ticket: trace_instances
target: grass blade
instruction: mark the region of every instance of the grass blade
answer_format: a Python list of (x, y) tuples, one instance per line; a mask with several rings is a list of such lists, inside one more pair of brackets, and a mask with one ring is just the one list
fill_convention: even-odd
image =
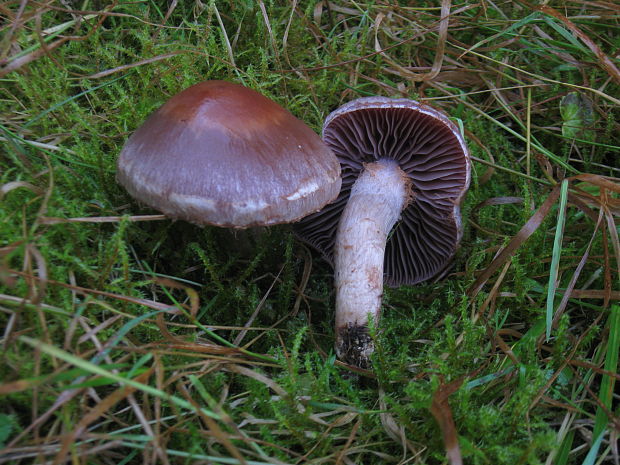
[(547, 297), (546, 316), (546, 339), (549, 340), (551, 332), (552, 323), (554, 312), (554, 298), (557, 288), (557, 281), (559, 264), (562, 248), (562, 241), (564, 233), (564, 229), (566, 213), (566, 207), (568, 195), (568, 180), (564, 179), (560, 188), (560, 197), (558, 209), (558, 218), (556, 226), (556, 231), (549, 277), (549, 281)]
[[(606, 349), (606, 354), (604, 368), (607, 372), (615, 373), (618, 366), (618, 359), (620, 351), (620, 306), (615, 305), (611, 307), (609, 321), (609, 337)], [(593, 439), (592, 447), (583, 463), (585, 465), (592, 463), (593, 465), (609, 422), (609, 418), (605, 410), (599, 406), (595, 415), (595, 421), (592, 435)], [(612, 402), (615, 382), (615, 378), (607, 375), (602, 375), (599, 397), (603, 405), (610, 411), (612, 410)]]
[[(181, 408), (193, 411), (197, 410), (190, 402), (172, 395), (153, 387), (121, 376), (92, 363), (82, 359), (54, 346), (26, 336), (21, 336), (19, 340), (49, 355), (60, 359), (92, 374), (106, 377), (114, 380), (123, 385), (128, 385), (151, 395), (170, 402)], [(219, 415), (207, 409), (201, 408), (201, 412), (206, 415), (213, 418), (219, 419)]]

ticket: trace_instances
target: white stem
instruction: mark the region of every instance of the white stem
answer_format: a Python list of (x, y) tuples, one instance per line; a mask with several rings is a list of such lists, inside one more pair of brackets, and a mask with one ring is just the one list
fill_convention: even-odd
[(408, 202), (410, 195), (410, 184), (406, 175), (394, 160), (382, 159), (374, 163), (366, 164), (361, 174), (353, 185), (349, 199), (340, 219), (336, 240), (335, 251), (336, 323), (336, 350), (339, 358), (349, 363), (363, 367), (367, 366), (374, 347), (368, 332), (369, 314), (376, 324), (379, 320), (383, 287), (384, 256), (387, 237)]

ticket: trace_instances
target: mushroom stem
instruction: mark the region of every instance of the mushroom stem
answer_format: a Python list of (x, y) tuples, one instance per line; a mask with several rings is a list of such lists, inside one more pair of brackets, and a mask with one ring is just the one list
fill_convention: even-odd
[(369, 315), (376, 324), (380, 315), (383, 282), (384, 258), (387, 236), (411, 198), (411, 182), (394, 160), (381, 159), (376, 162), (366, 164), (363, 171), (352, 187), (349, 199), (345, 207), (338, 226), (335, 248), (336, 326), (336, 351), (339, 358), (346, 362), (359, 367), (367, 367), (374, 345), (368, 331)]

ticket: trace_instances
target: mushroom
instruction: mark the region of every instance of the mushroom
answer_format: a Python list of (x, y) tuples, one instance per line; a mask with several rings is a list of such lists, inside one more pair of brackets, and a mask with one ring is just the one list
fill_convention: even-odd
[(242, 228), (292, 222), (318, 210), (337, 196), (341, 183), (339, 163), (331, 151), (311, 129), (285, 109), (257, 92), (241, 85), (223, 81), (206, 81), (188, 88), (173, 97), (149, 117), (146, 121), (127, 141), (118, 160), (117, 179), (133, 197), (173, 218), (186, 220), (193, 223)]
[(336, 155), (341, 163), (343, 183), (338, 199), (319, 212), (305, 218), (295, 226), (298, 235), (319, 250), (334, 265), (336, 296), (336, 353), (341, 360), (359, 367), (368, 367), (374, 344), (369, 334), (369, 315), (376, 324), (379, 320), (384, 281), (389, 286), (411, 285), (438, 275), (450, 264), (462, 235), (460, 205), (470, 182), (470, 161), (464, 139), (455, 124), (439, 111), (411, 100), (369, 96), (349, 102), (330, 114), (323, 125), (323, 139)]

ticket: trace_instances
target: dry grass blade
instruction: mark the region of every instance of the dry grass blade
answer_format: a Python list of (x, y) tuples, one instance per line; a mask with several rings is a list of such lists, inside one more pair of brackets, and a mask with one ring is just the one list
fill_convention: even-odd
[(300, 308), (302, 300), (306, 299), (304, 293), (308, 284), (311, 275), (312, 267), (313, 263), (312, 256), (308, 249), (304, 246), (302, 249), (304, 264), (303, 270), (299, 285), (297, 287), (297, 296), (294, 303), (292, 313), (291, 311), (292, 316), (296, 316)]
[(590, 252), (603, 218), (602, 209), (601, 214), (595, 226), (593, 233), (584, 253), (577, 266), (565, 290), (560, 303), (553, 314), (552, 326), (556, 326), (568, 303), (569, 298), (575, 295), (574, 288), (579, 277), (588, 259)]
[(282, 267), (272, 282), (268, 290), (263, 296), (250, 317), (244, 325), (244, 329), (234, 338), (233, 344), (237, 346), (240, 345), (247, 333), (247, 328), (251, 327), (256, 318), (266, 302), (268, 297), (279, 278), (279, 277), (285, 267)]
[(560, 193), (559, 186), (555, 186), (551, 191), (546, 199), (535, 213), (512, 239), (509, 243), (495, 258), (491, 263), (478, 277), (468, 290), (468, 295), (472, 297), (477, 295), (487, 281), (515, 252), (538, 228), (547, 215), (558, 198)]
[(33, 419), (33, 421), (22, 431), (18, 434), (8, 443), (7, 448), (13, 448), (27, 435), (32, 431), (37, 429), (51, 418), (54, 413), (63, 406), (67, 404), (81, 392), (81, 389), (68, 389), (70, 390), (63, 391), (56, 399), (52, 406), (44, 413), (38, 417)]
[(388, 412), (387, 405), (385, 401), (386, 394), (383, 388), (379, 388), (379, 405), (382, 411), (380, 415), (381, 424), (388, 435), (393, 441), (402, 446), (403, 450), (403, 457), (406, 457), (408, 451), (415, 457), (419, 452), (415, 446), (407, 438), (404, 427), (397, 422), (393, 415)]
[[(74, 355), (50, 345), (25, 336), (20, 336), (20, 341), (45, 353), (50, 356), (56, 357), (66, 362), (70, 363), (95, 375), (99, 375), (124, 385), (134, 387), (144, 392), (164, 399), (181, 408), (194, 412), (195, 408), (192, 404), (178, 397), (159, 390), (149, 385), (136, 381), (131, 378), (126, 378), (91, 362), (82, 359)], [(212, 417), (219, 419), (219, 416), (215, 413), (201, 407), (201, 412)]]
[(570, 178), (576, 181), (582, 181), (587, 182), (593, 185), (598, 187), (607, 189), (620, 195), (620, 183), (613, 182), (613, 181), (605, 177), (600, 175), (590, 174), (582, 174)]
[[(500, 286), (503, 282), (507, 272), (510, 268), (511, 262), (507, 261), (489, 292), (489, 294), (482, 304), (472, 316), (472, 321), (477, 322), (485, 313), (491, 304), (493, 302), (498, 298)], [(462, 343), (465, 338), (465, 334), (460, 334), (455, 341), (455, 345), (458, 346)], [(447, 352), (441, 355), (443, 359), (447, 359), (451, 354)]]
[(120, 315), (116, 315), (106, 320), (100, 324), (89, 330), (84, 334), (77, 340), (78, 344), (83, 343), (92, 338), (98, 333), (103, 330), (111, 326), (123, 317)]
[(28, 0), (20, 0), (20, 4), (18, 9), (14, 16), (10, 20), (10, 28), (2, 40), (2, 47), (0, 50), (0, 63), (4, 63), (7, 55), (9, 54), (11, 48), (13, 36), (22, 23), (22, 18), (26, 7), (28, 3)]
[(258, 0), (258, 4), (262, 15), (265, 26), (267, 30), (270, 42), (274, 55), (275, 59), (278, 64), (279, 68), (282, 69), (279, 56), (279, 51), (277, 45), (267, 11), (263, 0)]
[[(24, 261), (23, 270), (24, 268), (24, 278), (25, 276), (30, 289), (30, 293), (27, 299), (35, 305), (42, 301), (45, 295), (48, 281), (47, 263), (43, 255), (35, 245), (31, 243), (27, 243), (25, 248)], [(33, 264), (36, 265), (36, 279), (33, 275), (34, 271), (32, 267)]]
[(14, 59), (0, 69), (0, 78), (3, 78), (12, 72), (17, 70), (38, 59), (64, 44), (70, 40), (70, 38), (66, 37), (65, 38), (59, 39), (50, 44), (44, 49), (43, 48), (36, 50), (21, 57)]
[(459, 444), (458, 443), (458, 435), (448, 400), (449, 396), (458, 390), (463, 383), (463, 379), (458, 379), (446, 385), (442, 383), (434, 393), (430, 410), (438, 424), (442, 433), (447, 455), (450, 465), (462, 465), (463, 463)]
[(44, 194), (44, 190), (39, 187), (34, 185), (31, 183), (23, 181), (12, 181), (14, 182), (9, 182), (5, 184), (0, 187), (0, 200), (2, 200), (5, 195), (11, 191), (20, 188), (25, 188), (29, 190), (38, 195)]
[(162, 286), (172, 288), (185, 290), (190, 302), (189, 308), (191, 317), (196, 318), (200, 304), (200, 299), (198, 294), (196, 290), (186, 285), (169, 278), (155, 277), (154, 281)]
[(215, 13), (216, 18), (222, 34), (230, 62), (234, 68), (236, 66), (234, 55), (230, 41), (225, 26), (223, 22), (219, 11), (215, 3), (211, 3), (211, 7)]
[(11, 382), (8, 383), (0, 384), (0, 395), (7, 395), (19, 392), (24, 391), (33, 387), (37, 384), (41, 384), (39, 380), (20, 380)]
[(487, 206), (491, 206), (513, 204), (522, 204), (524, 201), (524, 199), (520, 197), (515, 197), (508, 196), (504, 197), (499, 197), (489, 198), (478, 204), (473, 208), (474, 211)]
[(41, 217), (39, 220), (39, 224), (44, 224), (49, 225), (67, 223), (114, 223), (126, 220), (131, 222), (148, 221), (156, 221), (170, 219), (164, 215), (137, 215), (135, 216), (122, 216), (88, 217), (65, 218), (49, 217)]
[(611, 300), (620, 301), (620, 291), (597, 290), (585, 289), (573, 289), (570, 294), (570, 298), (581, 299), (592, 299)]
[[(63, 437), (61, 443), (61, 447), (53, 462), (53, 465), (58, 465), (66, 461), (66, 457), (70, 450), (77, 440), (84, 432), (86, 427), (107, 413), (110, 408), (126, 398), (131, 394), (136, 391), (136, 387), (132, 386), (122, 386), (105, 398), (86, 414), (74, 428), (73, 431)], [(148, 370), (133, 379), (139, 383), (145, 383), (152, 373), (152, 370)]]
[(86, 78), (88, 79), (99, 79), (105, 77), (134, 68), (148, 64), (154, 63), (159, 61), (168, 59), (186, 52), (182, 51), (177, 51), (175, 52), (171, 52), (135, 62), (127, 65), (120, 66), (110, 69), (98, 72), (91, 75)]
[[(575, 189), (579, 201), (589, 206), (599, 207), (605, 216), (605, 225), (610, 237), (616, 260), (616, 273), (620, 278), (620, 240), (616, 223), (615, 217), (620, 217), (620, 200), (616, 197), (620, 192), (620, 184), (602, 176), (590, 174), (584, 174), (570, 178), (572, 179), (588, 183), (600, 189), (598, 195), (593, 195), (580, 188)], [(605, 290), (607, 294), (605, 301), (605, 306), (607, 306), (612, 292), (611, 269), (610, 261), (607, 251), (607, 235), (603, 234), (605, 253)]]
[(239, 365), (229, 364), (224, 367), (225, 370), (245, 376), (251, 378), (264, 384), (272, 390), (277, 394), (283, 397), (287, 397), (288, 393), (279, 385), (274, 381), (268, 377), (256, 371)]
[[(134, 395), (130, 394), (128, 397), (128, 401), (146, 435), (152, 438), (153, 444), (153, 457), (152, 461), (155, 462), (155, 456), (159, 459), (163, 465), (170, 465), (170, 461), (166, 454), (165, 448), (161, 446), (161, 438), (157, 435), (155, 433), (150, 423), (146, 417), (142, 407)], [(150, 403), (145, 402), (147, 409)], [(150, 371), (155, 371), (154, 366)]]
[(350, 433), (344, 445), (341, 450), (336, 457), (335, 465), (339, 465), (343, 462), (343, 458), (346, 456), (347, 452), (351, 445), (361, 424), (361, 417), (355, 424)]
[(304, 74), (308, 72), (324, 70), (334, 68), (342, 68), (368, 59), (378, 55), (382, 55), (387, 51), (405, 44), (419, 39), (425, 35), (425, 31), (421, 31), (416, 33), (411, 37), (404, 39), (397, 43), (389, 46), (384, 47), (378, 51), (373, 52), (363, 56), (348, 60), (340, 61), (337, 63), (322, 66), (302, 68), (304, 67), (298, 67), (290, 69), (282, 69), (281, 72), (286, 73), (300, 73)]
[(424, 78), (424, 80), (430, 80), (435, 79), (441, 70), (442, 65), (444, 58), (445, 46), (448, 33), (450, 15), (451, 1), (449, 0), (442, 0), (441, 5), (441, 17), (439, 25), (437, 47), (431, 71)]
[[(27, 19), (21, 20), (25, 22), (34, 18), (35, 24), (35, 29), (39, 42), (39, 47), (27, 53), (17, 53), (15, 58), (11, 59), (2, 59), (0, 62), (3, 66), (0, 69), (0, 78), (20, 69), (46, 55), (52, 61), (58, 65), (52, 53), (56, 49), (67, 42), (74, 41), (83, 41), (88, 39), (103, 23), (106, 18), (105, 10), (97, 13), (101, 16), (96, 23), (84, 36), (75, 35), (62, 37), (51, 43), (46, 43), (41, 26), (42, 14), (52, 7), (48, 4), (40, 4), (37, 2), (32, 2), (33, 5), (40, 8), (29, 14)], [(85, 19), (81, 16), (73, 19), (70, 23), (75, 25), (78, 31)], [(16, 21), (17, 26), (12, 30), (7, 39), (9, 49), (11, 48), (12, 40), (10, 40), (15, 33), (20, 21)], [(25, 8), (29, 2), (23, 2), (17, 15), (20, 20)], [(113, 0), (105, 9), (112, 9), (117, 5), (117, 0)], [(89, 16), (89, 20), (95, 16)]]
[[(225, 449), (243, 465), (247, 465), (247, 462), (237, 447), (231, 442), (227, 433), (223, 431), (214, 419), (199, 412), (200, 417), (207, 426), (211, 435), (226, 448)], [(199, 406), (182, 383), (178, 383), (178, 388), (188, 402), (194, 404), (197, 411), (200, 412)]]
[(536, 6), (530, 5), (531, 8), (536, 9), (557, 19), (563, 23), (571, 32), (581, 39), (596, 56), (600, 63), (600, 65), (616, 83), (620, 84), (620, 71), (609, 57), (605, 55), (598, 45), (593, 41), (571, 21), (563, 15), (553, 8), (547, 5)]
[[(37, 446), (14, 449), (8, 451), (4, 450), (1, 452), (6, 452), (6, 456), (0, 455), (0, 463), (19, 463), (16, 461), (23, 461), (29, 459), (33, 460), (27, 463), (34, 463), (47, 465), (51, 465), (53, 461), (42, 461), (43, 457), (56, 454), (58, 447), (56, 444), (47, 446)], [(113, 440), (102, 444), (91, 447), (83, 443), (74, 445), (79, 448), (79, 459), (85, 460), (87, 457), (92, 456), (100, 457), (104, 452), (124, 446), (121, 440)], [(120, 454), (109, 454), (117, 460), (121, 460)]]
[[(46, 284), (56, 286), (63, 287), (75, 291), (80, 294), (89, 295), (89, 294), (102, 296), (124, 301), (148, 307), (156, 310), (160, 310), (178, 314), (179, 310), (177, 306), (165, 304), (142, 298), (136, 298), (119, 294), (76, 286), (52, 280), (46, 280)], [(22, 272), (15, 270), (7, 270), (10, 274), (36, 280), (40, 280), (42, 279), (31, 274)]]

